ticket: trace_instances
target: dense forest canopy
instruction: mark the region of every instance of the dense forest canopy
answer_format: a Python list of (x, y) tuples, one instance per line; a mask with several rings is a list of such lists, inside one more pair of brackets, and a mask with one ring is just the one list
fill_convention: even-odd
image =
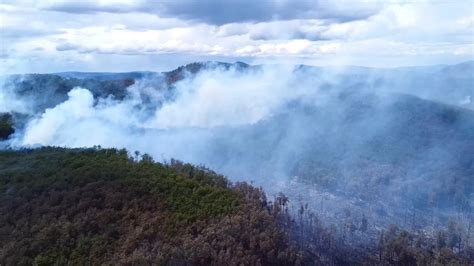
[(265, 206), (264, 194), (259, 190), (243, 184), (231, 185), (224, 177), (204, 168), (182, 163), (174, 160), (167, 164), (156, 163), (147, 155), (136, 154), (132, 157), (124, 150), (91, 148), (71, 150), (59, 148), (43, 148), (35, 150), (0, 151), (0, 263), (4, 265), (101, 264), (105, 263), (122, 264), (224, 264), (291, 264), (303, 261), (304, 257), (291, 248), (287, 237)]

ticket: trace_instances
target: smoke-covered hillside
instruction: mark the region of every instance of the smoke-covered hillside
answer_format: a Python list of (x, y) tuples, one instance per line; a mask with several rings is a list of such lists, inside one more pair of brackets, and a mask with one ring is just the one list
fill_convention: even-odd
[[(317, 82), (319, 86), (327, 89), (334, 88), (360, 91), (405, 93), (418, 96), (425, 99), (437, 101), (472, 109), (474, 105), (472, 85), (474, 81), (474, 60), (456, 65), (446, 66), (411, 67), (390, 69), (377, 69), (361, 67), (330, 67), (324, 68), (301, 65), (293, 69), (295, 75), (303, 83), (299, 86), (305, 86), (309, 82)], [(159, 73), (155, 72), (105, 73), (66, 72), (51, 74), (34, 74), (1, 76), (2, 88), (0, 111), (17, 109), (20, 107), (13, 107), (15, 103), (13, 95), (19, 95), (23, 99), (33, 99), (29, 104), (29, 110), (22, 111), (37, 112), (52, 107), (65, 100), (69, 91), (77, 86), (86, 88), (93, 93), (95, 98), (105, 98), (112, 96), (117, 99), (123, 99), (127, 93), (126, 89), (137, 81), (146, 82), (145, 86), (151, 86), (155, 89), (168, 89), (173, 88), (175, 83), (184, 79), (193, 77), (201, 72), (217, 69), (225, 71), (233, 70), (244, 71), (259, 71), (266, 66), (252, 66), (239, 62), (234, 64), (218, 62), (206, 62), (189, 64), (168, 72)]]
[[(1, 145), (14, 148), (47, 145), (70, 147), (91, 147), (96, 145), (134, 150), (151, 154), (155, 160), (164, 161), (174, 158), (197, 164), (202, 164), (227, 176), (234, 181), (247, 181), (259, 186), (272, 198), (281, 192), (288, 196), (294, 217), (303, 216), (298, 207), (315, 216), (326, 225), (332, 225), (345, 244), (373, 246), (391, 224), (435, 241), (439, 232), (454, 222), (460, 236), (452, 252), (464, 252), (473, 242), (472, 226), (474, 201), (474, 102), (474, 63), (470, 62), (456, 65), (389, 69), (374, 69), (358, 67), (324, 68), (305, 66), (267, 65), (253, 66), (242, 63), (233, 64), (208, 62), (190, 64), (169, 72), (97, 73), (72, 73), (16, 75), (4, 77), (0, 98), (0, 112), (6, 113), (2, 127), (9, 137)], [(363, 233), (352, 230), (348, 224), (359, 226), (365, 224)]]

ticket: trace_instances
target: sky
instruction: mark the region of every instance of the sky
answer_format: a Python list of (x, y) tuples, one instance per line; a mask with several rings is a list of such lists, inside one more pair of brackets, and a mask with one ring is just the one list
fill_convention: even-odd
[(165, 71), (187, 63), (198, 61), (241, 61), (252, 64), (264, 64), (355, 65), (375, 67), (391, 67), (442, 64), (453, 64), (474, 59), (474, 0), (178, 0), (36, 0), (0, 0), (0, 74), (21, 73), (38, 73), (72, 71), (111, 71), (115, 72), (140, 70)]

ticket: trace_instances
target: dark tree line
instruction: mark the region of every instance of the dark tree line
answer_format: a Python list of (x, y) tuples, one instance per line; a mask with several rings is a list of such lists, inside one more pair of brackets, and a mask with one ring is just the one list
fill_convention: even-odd
[(13, 124), (13, 119), (11, 114), (7, 113), (0, 113), (0, 141), (3, 140), (8, 139), (9, 136), (14, 133), (15, 130)]
[(463, 226), (452, 221), (446, 229), (430, 234), (408, 232), (394, 226), (382, 231), (377, 239), (362, 245), (358, 240), (363, 239), (372, 225), (370, 219), (364, 216), (357, 221), (345, 220), (342, 235), (336, 225), (325, 226), (305, 204), (296, 209), (282, 193), (269, 201), (262, 190), (245, 183), (232, 184), (225, 177), (205, 168), (173, 160), (165, 164), (154, 162), (150, 156), (137, 153), (131, 156), (124, 150), (95, 148), (91, 149), (47, 148), (0, 151), (0, 265), (96, 265), (100, 264), (127, 265), (472, 265), (474, 253)]

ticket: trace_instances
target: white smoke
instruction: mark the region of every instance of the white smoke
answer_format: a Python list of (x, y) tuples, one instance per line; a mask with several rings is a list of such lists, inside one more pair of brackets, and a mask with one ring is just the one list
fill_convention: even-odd
[[(198, 164), (210, 164), (215, 160), (204, 156), (208, 145), (207, 140), (214, 137), (216, 133), (204, 130), (217, 127), (252, 124), (271, 116), (285, 104), (293, 100), (302, 98), (317, 99), (317, 88), (308, 85), (294, 86), (293, 67), (267, 67), (253, 71), (241, 72), (232, 69), (224, 71), (220, 69), (205, 71), (192, 78), (186, 79), (176, 84), (174, 100), (166, 101), (160, 88), (152, 88), (147, 81), (138, 81), (128, 89), (128, 95), (122, 102), (111, 98), (96, 100), (87, 88), (75, 88), (68, 93), (68, 99), (52, 108), (48, 109), (28, 122), (21, 134), (17, 134), (11, 142), (15, 146), (26, 146), (45, 145), (75, 147), (90, 147), (95, 145), (124, 148), (150, 153), (158, 160), (176, 158)], [(144, 106), (148, 104), (142, 101), (143, 94), (150, 98), (155, 109), (147, 110)]]
[(156, 109), (155, 113), (144, 113), (138, 91), (150, 95), (157, 101), (164, 101), (157, 89), (151, 91), (149, 87), (143, 87), (138, 83), (130, 88), (128, 97), (122, 101), (115, 101), (111, 99), (100, 100), (95, 104), (93, 96), (86, 88), (76, 88), (68, 93), (68, 100), (50, 109), (46, 109), (42, 114), (28, 123), (22, 136), (13, 143), (24, 145), (53, 145), (75, 147), (91, 146), (96, 145), (125, 147), (133, 149), (140, 147), (143, 136), (155, 132), (157, 141), (164, 134), (166, 129), (205, 128), (251, 124), (270, 116), (284, 104), (290, 101), (314, 94), (316, 90), (301, 86), (290, 87), (292, 67), (274, 67), (250, 72), (244, 74), (235, 70), (225, 71), (217, 70), (204, 72), (193, 79), (187, 79), (177, 84), (176, 89), (177, 94), (175, 101), (163, 102), (163, 107)]
[(273, 68), (265, 68), (261, 71), (252, 72), (244, 74), (238, 71), (214, 71), (204, 72), (193, 79), (178, 83), (177, 90), (179, 94), (176, 101), (166, 104), (156, 112), (152, 126), (160, 128), (187, 127), (203, 127), (228, 126), (254, 123), (269, 115), (284, 102), (299, 98), (308, 93), (307, 88), (289, 86), (292, 68), (288, 67), (275, 67)]
[(109, 147), (127, 147), (132, 148), (130, 144), (130, 130), (137, 122), (136, 116), (134, 115), (133, 104), (132, 100), (120, 102), (109, 99), (102, 100), (96, 103), (91, 92), (84, 88), (76, 87), (68, 93), (68, 100), (55, 106), (54, 108), (46, 109), (43, 114), (29, 121), (24, 130), (24, 134), (13, 140), (13, 144), (24, 146), (31, 145), (49, 145), (73, 147), (88, 147), (96, 145), (103, 145)]
[(27, 104), (26, 104), (24, 100), (18, 98), (15, 92), (10, 87), (6, 86), (5, 85), (5, 80), (2, 78), (0, 78), (0, 84), (2, 88), (0, 90), (0, 113), (10, 112), (14, 112), (29, 113), (29, 109)]
[(59, 133), (64, 132), (64, 129), (72, 127), (76, 128), (79, 124), (87, 119), (90, 119), (94, 114), (93, 106), (94, 100), (92, 95), (88, 90), (81, 88), (76, 88), (68, 93), (69, 100), (56, 106), (54, 109), (46, 109), (44, 113), (40, 117), (29, 122), (26, 129), (22, 142), (23, 145), (40, 144), (59, 144), (65, 136), (61, 136)]

